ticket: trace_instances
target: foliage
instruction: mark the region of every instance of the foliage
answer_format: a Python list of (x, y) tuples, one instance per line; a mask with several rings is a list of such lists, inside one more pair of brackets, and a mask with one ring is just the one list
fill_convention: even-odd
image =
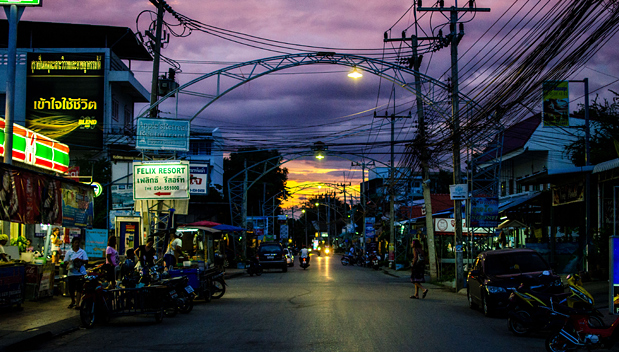
[[(610, 103), (606, 98), (602, 103), (598, 102), (597, 96), (589, 108), (589, 118), (591, 122), (591, 131), (589, 143), (590, 147), (590, 164), (594, 165), (599, 163), (617, 158), (619, 155), (619, 124), (616, 123), (619, 118), (619, 95), (614, 92), (615, 96)], [(579, 135), (577, 140), (565, 148), (565, 152), (576, 166), (585, 166), (585, 129), (584, 125), (576, 128), (582, 131)], [(584, 107), (581, 103), (580, 108), (574, 115), (584, 117)]]
[[(243, 148), (235, 152), (231, 153), (229, 157), (224, 159), (224, 184), (225, 194), (227, 195), (228, 181), (233, 177), (251, 166), (256, 165), (251, 172), (247, 172), (247, 179), (249, 184), (257, 180), (256, 184), (247, 191), (247, 216), (256, 216), (261, 215), (262, 203), (274, 196), (275, 207), (282, 203), (281, 202), (287, 198), (286, 186), (288, 170), (279, 166), (283, 159), (280, 153), (276, 150), (259, 150), (253, 147), (250, 148)], [(273, 168), (273, 169), (261, 177), (259, 173)], [(252, 172), (259, 170), (261, 172)], [(243, 180), (243, 178), (234, 180)]]
[(22, 236), (19, 236), (11, 240), (11, 246), (16, 246), (18, 247), (20, 252), (25, 252), (27, 247), (27, 241), (26, 237)]

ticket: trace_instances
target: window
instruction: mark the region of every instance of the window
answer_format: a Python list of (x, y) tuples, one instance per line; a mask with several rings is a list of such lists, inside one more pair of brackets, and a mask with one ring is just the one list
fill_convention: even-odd
[(509, 194), (514, 194), (514, 179), (510, 179), (509, 182)]
[(131, 109), (130, 110), (129, 106), (125, 106), (124, 113), (124, 123), (126, 128), (130, 130), (133, 125), (133, 115)]
[(111, 110), (112, 119), (117, 122), (119, 121), (119, 103), (116, 99), (112, 99), (112, 112)]
[(507, 186), (505, 181), (503, 182), (501, 182), (500, 188), (501, 196), (506, 196), (506, 186)]
[(191, 155), (211, 155), (211, 142), (209, 141), (193, 141), (195, 142), (191, 142)]
[(534, 185), (532, 187), (533, 192), (534, 191), (539, 191), (540, 189), (540, 185), (538, 184)]
[(523, 192), (523, 188), (521, 184), (519, 183), (517, 183), (516, 188), (517, 186), (516, 193), (521, 193)]

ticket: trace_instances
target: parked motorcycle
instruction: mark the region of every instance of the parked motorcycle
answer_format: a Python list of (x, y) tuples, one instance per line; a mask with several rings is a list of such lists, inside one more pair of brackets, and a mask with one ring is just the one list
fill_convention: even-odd
[(349, 265), (353, 265), (357, 264), (357, 260), (354, 256), (348, 255), (344, 255), (343, 257), (342, 255), (341, 261), (342, 265), (346, 266)]
[(561, 326), (565, 318), (565, 309), (577, 309), (590, 312), (589, 317), (589, 325), (593, 327), (603, 327), (602, 313), (593, 307), (594, 302), (592, 296), (585, 290), (577, 275), (569, 275), (568, 282), (569, 292), (558, 294), (549, 294), (537, 291), (533, 291), (529, 286), (522, 285), (512, 292), (509, 298), (510, 302), (510, 307), (508, 321), (509, 330), (517, 336), (523, 336), (532, 331), (547, 330), (552, 330)]
[(167, 305), (166, 313), (170, 316), (169, 309), (171, 308), (176, 311), (186, 314), (190, 312), (193, 308), (193, 301), (195, 297), (194, 289), (189, 284), (189, 279), (185, 276), (162, 279), (159, 283), (169, 288), (170, 289), (169, 294), (170, 299)]
[(309, 268), (309, 265), (308, 258), (304, 257), (301, 257), (301, 260), (300, 267), (304, 269), (305, 270), (308, 266)]
[(208, 278), (209, 285), (211, 294), (211, 298), (216, 299), (221, 298), (224, 294), (226, 290), (226, 284), (224, 278), (224, 272), (220, 272)]
[(259, 261), (258, 257), (256, 257), (252, 259), (247, 261), (246, 264), (247, 273), (251, 276), (255, 275), (260, 277), (261, 273), (262, 275), (263, 269)]
[(379, 264), (380, 256), (377, 254), (374, 253), (370, 255), (370, 259), (371, 265), (374, 270), (379, 270)]
[(579, 349), (593, 350), (594, 349), (610, 349), (616, 344), (619, 339), (619, 317), (608, 327), (593, 327), (589, 324), (591, 317), (591, 312), (573, 310), (566, 315), (565, 323), (561, 329), (549, 335), (545, 342), (545, 347), (548, 352), (556, 352), (575, 351)]

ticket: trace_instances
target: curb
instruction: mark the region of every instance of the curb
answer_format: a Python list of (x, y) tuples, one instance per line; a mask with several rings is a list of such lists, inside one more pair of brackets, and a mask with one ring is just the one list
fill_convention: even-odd
[(79, 326), (68, 328), (62, 330), (55, 334), (50, 331), (46, 331), (27, 338), (23, 340), (16, 342), (6, 346), (0, 347), (0, 352), (17, 352), (31, 350), (35, 347), (39, 346), (41, 343), (50, 341), (52, 339), (64, 336), (79, 330)]

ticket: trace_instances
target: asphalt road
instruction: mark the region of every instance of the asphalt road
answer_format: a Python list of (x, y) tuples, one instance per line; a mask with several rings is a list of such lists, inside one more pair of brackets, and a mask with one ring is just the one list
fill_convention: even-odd
[(413, 287), (407, 278), (399, 278), (366, 268), (342, 266), (338, 257), (312, 257), (311, 265), (306, 271), (296, 265), (285, 273), (269, 270), (259, 277), (242, 276), (229, 280), (226, 294), (222, 299), (207, 303), (198, 303), (190, 314), (167, 318), (160, 324), (155, 324), (152, 316), (113, 318), (108, 325), (97, 325), (91, 330), (83, 329), (41, 345), (38, 350), (71, 352), (78, 351), (306, 351), (544, 351), (544, 335), (521, 338), (513, 336), (507, 329), (506, 318), (486, 318), (479, 312), (468, 308), (465, 296), (435, 288), (431, 289), (426, 299), (418, 300), (409, 299)]

